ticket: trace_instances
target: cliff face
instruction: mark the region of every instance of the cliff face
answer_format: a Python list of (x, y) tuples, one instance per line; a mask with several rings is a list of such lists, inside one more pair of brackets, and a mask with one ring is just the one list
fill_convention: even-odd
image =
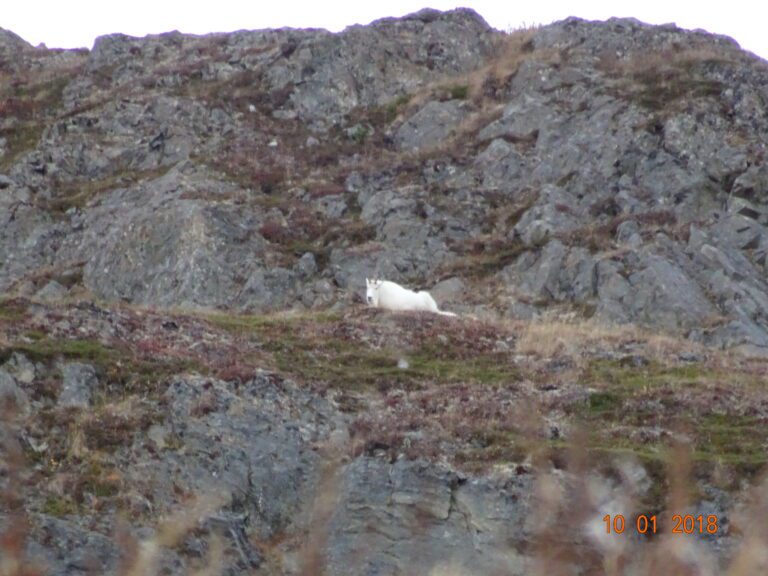
[(571, 303), (603, 320), (660, 326), (720, 346), (768, 347), (766, 263), (766, 65), (727, 39), (624, 20), (591, 23), (574, 19), (508, 36), (492, 30), (472, 11), (427, 12), (331, 34), (320, 30), (273, 30), (195, 37), (174, 33), (140, 39), (117, 35), (99, 38), (91, 52), (35, 50), (7, 32), (3, 35), (2, 196), (3, 227), (0, 242), (0, 289), (28, 294), (78, 285), (99, 298), (151, 305), (222, 307), (247, 310), (329, 306), (359, 292), (366, 274), (426, 286), (451, 278), (450, 303), (467, 310), (531, 316), (553, 303)]
[[(610, 542), (601, 536), (603, 514), (691, 511), (720, 517), (722, 530), (675, 549), (672, 566), (698, 574), (717, 573), (734, 555), (742, 535), (766, 536), (751, 524), (750, 513), (760, 510), (743, 487), (765, 461), (768, 397), (764, 388), (768, 347), (768, 164), (768, 66), (729, 39), (626, 19), (595, 22), (572, 19), (507, 35), (492, 29), (472, 10), (426, 11), (332, 34), (321, 30), (246, 31), (197, 37), (175, 32), (139, 39), (117, 34), (99, 38), (91, 51), (41, 50), (0, 28), (0, 400), (15, 407), (2, 434), (3, 468), (0, 529), (12, 534), (23, 511), (30, 523), (27, 536), (4, 539), (0, 552), (34, 558), (57, 574), (118, 569), (122, 558), (136, 558), (136, 539), (166, 545), (155, 561), (170, 574), (187, 573), (209, 556), (231, 573), (306, 574), (552, 573), (555, 565), (590, 573), (616, 562), (641, 572), (669, 556), (666, 540)], [(463, 314), (457, 321), (425, 315), (385, 314), (362, 308), (363, 279), (372, 275), (430, 289), (442, 308)], [(665, 448), (682, 440), (692, 446), (696, 501), (674, 500), (678, 468), (664, 472)], [(203, 522), (177, 518), (178, 529), (157, 522), (180, 508), (200, 512)]]

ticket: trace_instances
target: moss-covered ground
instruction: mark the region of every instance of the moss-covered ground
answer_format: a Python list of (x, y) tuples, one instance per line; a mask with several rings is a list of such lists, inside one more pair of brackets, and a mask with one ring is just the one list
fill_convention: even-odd
[[(632, 458), (663, 471), (671, 447), (687, 438), (691, 460), (702, 474), (722, 467), (755, 472), (766, 463), (768, 392), (764, 384), (767, 365), (759, 360), (741, 361), (724, 353), (702, 350), (693, 360), (679, 360), (672, 346), (654, 344), (653, 335), (627, 330), (614, 334), (593, 325), (561, 328), (505, 322), (491, 322), (414, 313), (396, 314), (353, 306), (344, 311), (256, 314), (97, 308), (65, 304), (31, 312), (32, 306), (25, 299), (0, 300), (1, 361), (17, 352), (49, 368), (54, 382), (39, 382), (39, 396), (54, 395), (57, 362), (76, 360), (94, 365), (103, 384), (93, 414), (75, 424), (86, 435), (85, 448), (111, 452), (158, 416), (135, 399), (160, 399), (167, 383), (180, 373), (191, 372), (243, 382), (257, 369), (266, 369), (335, 398), (340, 408), (349, 415), (353, 438), (359, 450), (450, 460), (465, 469), (479, 471), (502, 465), (521, 465), (545, 454), (555, 464), (565, 461), (570, 450), (585, 450), (597, 463)], [(49, 412), (50, 422), (74, 426), (65, 413)], [(546, 341), (556, 335), (572, 342), (569, 348)], [(122, 336), (104, 337), (105, 324)], [(64, 318), (68, 332), (56, 326)], [(135, 418), (127, 413), (136, 405)]]

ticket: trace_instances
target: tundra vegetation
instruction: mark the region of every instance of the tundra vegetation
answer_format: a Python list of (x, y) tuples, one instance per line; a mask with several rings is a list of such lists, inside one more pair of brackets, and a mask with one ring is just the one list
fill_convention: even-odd
[[(332, 34), (319, 30), (244, 31), (198, 37), (172, 33), (138, 39), (117, 34), (100, 38), (92, 50), (47, 50), (0, 29), (0, 499), (0, 574), (426, 574), (757, 574), (767, 572), (768, 314), (765, 148), (768, 68), (726, 38), (623, 19), (592, 23), (577, 19), (506, 33), (494, 31), (472, 10), (426, 11)], [(461, 318), (367, 308), (363, 280), (373, 273), (407, 286), (423, 286)], [(705, 519), (688, 534), (673, 534), (675, 514)], [(657, 518), (656, 532), (639, 531), (638, 516)]]

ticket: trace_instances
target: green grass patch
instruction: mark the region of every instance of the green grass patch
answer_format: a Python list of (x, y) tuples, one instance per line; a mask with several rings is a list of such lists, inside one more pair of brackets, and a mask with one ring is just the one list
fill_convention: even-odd
[(112, 397), (122, 397), (132, 394), (152, 395), (162, 391), (161, 383), (175, 374), (189, 372), (207, 373), (206, 368), (195, 358), (171, 357), (160, 357), (149, 359), (140, 358), (128, 349), (111, 347), (91, 339), (60, 339), (48, 338), (44, 333), (37, 331), (26, 331), (25, 336), (33, 341), (17, 341), (12, 343), (0, 353), (0, 361), (4, 361), (15, 352), (23, 354), (32, 361), (50, 365), (60, 359), (85, 362), (96, 367), (103, 376), (103, 381), (108, 383), (107, 396)]
[(621, 404), (621, 397), (615, 393), (609, 392), (597, 392), (590, 395), (588, 401), (588, 408), (591, 413), (602, 413), (615, 410)]
[(341, 319), (341, 315), (337, 312), (322, 311), (316, 312), (289, 314), (242, 314), (244, 315), (221, 313), (203, 314), (204, 318), (210, 323), (233, 333), (258, 336), (265, 336), (274, 330), (286, 329), (291, 330), (305, 323), (319, 323), (334, 322)]
[[(428, 383), (471, 382), (490, 384), (499, 384), (519, 380), (520, 376), (516, 368), (496, 354), (480, 353), (462, 357), (460, 349), (453, 355), (433, 339), (427, 339), (417, 348), (406, 351), (383, 348), (374, 348), (352, 335), (346, 335), (345, 320), (336, 312), (313, 312), (294, 315), (249, 315), (211, 314), (206, 316), (209, 322), (231, 332), (257, 339), (264, 350), (273, 354), (277, 370), (293, 377), (306, 381), (315, 381), (346, 388), (362, 388), (392, 385), (415, 387)], [(399, 360), (407, 361), (407, 367), (398, 367)], [(373, 326), (378, 321), (372, 318)]]
[(98, 460), (90, 460), (85, 466), (85, 468), (79, 476), (76, 488), (76, 499), (78, 502), (82, 501), (83, 493), (87, 492), (101, 498), (106, 498), (114, 496), (119, 493), (119, 485), (118, 481), (107, 474)]
[(736, 415), (716, 414), (710, 414), (699, 419), (696, 423), (696, 438), (694, 459), (701, 460), (718, 461), (728, 463), (751, 463), (755, 464), (768, 462), (768, 454), (765, 447), (768, 443), (768, 421), (760, 418)]
[(43, 513), (57, 518), (61, 518), (68, 515), (73, 515), (78, 513), (76, 504), (71, 500), (63, 496), (50, 495), (46, 500), (42, 508)]
[[(663, 458), (669, 437), (654, 441), (631, 440), (627, 434), (632, 427), (657, 426), (670, 430), (688, 430), (693, 442), (692, 460), (709, 463), (754, 464), (768, 462), (765, 447), (768, 443), (768, 427), (765, 418), (726, 414), (707, 413), (706, 408), (686, 400), (686, 389), (707, 384), (713, 381), (732, 381), (731, 377), (697, 364), (665, 366), (653, 361), (646, 366), (634, 367), (621, 360), (594, 360), (583, 373), (584, 384), (599, 388), (590, 394), (579, 416), (594, 433), (590, 441), (592, 450), (605, 452), (630, 453), (645, 460)], [(617, 434), (611, 434), (611, 430), (623, 430)]]
[(382, 106), (370, 108), (368, 116), (373, 125), (378, 126), (383, 126), (392, 123), (404, 109), (411, 100), (411, 96), (407, 94), (403, 94), (393, 100)]
[(349, 134), (349, 136), (352, 140), (358, 144), (362, 144), (367, 139), (370, 134), (369, 128), (363, 125), (358, 125), (353, 128)]
[(112, 397), (128, 396), (134, 394), (151, 397), (164, 391), (164, 387), (160, 385), (169, 378), (177, 374), (195, 372), (201, 374), (210, 374), (208, 368), (199, 361), (192, 358), (158, 358), (151, 360), (140, 359), (127, 355), (121, 355), (103, 367), (106, 379), (110, 384), (109, 392)]
[(449, 92), (451, 99), (467, 100), (469, 94), (469, 85), (454, 85), (449, 88)]
[(23, 353), (30, 359), (34, 361), (47, 362), (59, 357), (82, 360), (103, 364), (117, 358), (118, 352), (114, 349), (106, 346), (95, 340), (83, 339), (79, 340), (51, 339), (39, 337), (41, 333), (37, 333), (32, 342), (15, 342), (9, 348), (13, 351)]
[(34, 342), (40, 341), (46, 338), (46, 332), (41, 330), (29, 329), (24, 331), (24, 336), (25, 338)]
[(595, 360), (591, 362), (582, 377), (586, 384), (604, 384), (610, 386), (612, 391), (634, 391), (657, 387), (663, 385), (684, 386), (694, 384), (716, 376), (712, 370), (695, 364), (667, 367), (653, 361), (644, 366), (632, 366), (628, 360)]
[[(321, 350), (294, 342), (277, 353), (278, 368), (282, 371), (305, 380), (322, 382), (345, 388), (365, 388), (397, 385), (408, 388), (416, 388), (429, 383), (450, 383), (454, 382), (498, 384), (519, 380), (519, 375), (514, 368), (489, 358), (477, 358), (473, 360), (435, 358), (421, 352), (411, 355), (385, 350), (373, 350), (361, 345), (349, 344), (328, 346)], [(402, 359), (407, 361), (407, 367), (400, 368), (397, 363)]]
[(407, 94), (404, 94), (397, 97), (397, 98), (386, 105), (386, 109), (387, 117), (390, 122), (394, 120), (400, 112), (411, 100), (411, 96)]
[(0, 130), (0, 136), (6, 140), (5, 153), (0, 160), (0, 171), (5, 172), (9, 170), (21, 155), (34, 149), (39, 141), (45, 127), (44, 122), (22, 122), (11, 128)]
[(71, 75), (64, 75), (53, 79), (29, 85), (21, 83), (17, 85), (9, 83), (7, 88), (0, 89), (0, 110), (4, 110), (4, 115), (12, 119), (10, 124), (0, 130), (0, 136), (6, 139), (6, 153), (0, 160), (0, 172), (5, 172), (15, 163), (20, 156), (36, 147), (45, 128), (46, 120), (60, 107), (64, 89), (71, 79)]
[(25, 301), (17, 299), (2, 297), (0, 297), (0, 322), (18, 322), (25, 318), (28, 305)]

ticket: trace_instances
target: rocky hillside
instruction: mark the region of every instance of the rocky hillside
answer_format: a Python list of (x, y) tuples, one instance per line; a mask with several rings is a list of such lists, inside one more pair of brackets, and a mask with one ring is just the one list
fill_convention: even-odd
[[(651, 574), (660, 562), (691, 574), (761, 573), (768, 497), (759, 475), (768, 459), (768, 280), (768, 65), (726, 38), (623, 19), (592, 23), (574, 18), (536, 29), (501, 34), (470, 9), (427, 11), (331, 33), (321, 30), (264, 30), (193, 37), (175, 32), (139, 39), (117, 34), (99, 38), (91, 51), (35, 48), (0, 28), (0, 398), (6, 410), (0, 435), (0, 573), (212, 574)], [(366, 310), (361, 297), (367, 275), (430, 289), (442, 308), (461, 313), (459, 319)], [(604, 514), (658, 514), (658, 535), (605, 535)], [(717, 517), (716, 533), (672, 536), (673, 513)]]
[(100, 299), (156, 306), (215, 307), (254, 311), (344, 305), (362, 290), (364, 276), (375, 274), (413, 285), (439, 285), (438, 298), (460, 310), (531, 318), (552, 304), (568, 304), (603, 321), (654, 325), (706, 343), (761, 352), (768, 346), (768, 285), (765, 280), (768, 105), (768, 67), (728, 39), (624, 20), (595, 23), (572, 19), (542, 28), (508, 35), (492, 30), (475, 12), (460, 10), (443, 14), (429, 11), (332, 34), (319, 30), (256, 31), (198, 37), (172, 33), (140, 39), (117, 35), (99, 38), (91, 52), (33, 49), (8, 32), (2, 32), (2, 70), (0, 290), (44, 297), (86, 293)]

